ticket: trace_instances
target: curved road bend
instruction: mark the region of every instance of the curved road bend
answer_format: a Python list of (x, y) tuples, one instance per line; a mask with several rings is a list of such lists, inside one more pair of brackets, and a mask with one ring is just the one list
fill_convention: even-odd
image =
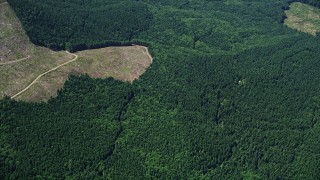
[(68, 64), (77, 60), (78, 59), (78, 55), (71, 53), (67, 51), (66, 52), (66, 53), (74, 56), (75, 57), (71, 60), (64, 63), (49, 70), (41, 74), (33, 81), (25, 88), (21, 91), (11, 97), (11, 99), (13, 99), (20, 95), (26, 91), (33, 85), (42, 77), (47, 74), (58, 69), (59, 68)]

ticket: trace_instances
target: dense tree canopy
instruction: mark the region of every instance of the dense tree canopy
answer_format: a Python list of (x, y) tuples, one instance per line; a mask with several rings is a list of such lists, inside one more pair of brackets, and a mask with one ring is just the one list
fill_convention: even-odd
[(35, 0), (11, 0), (8, 1), (17, 14), (30, 38), (33, 43), (46, 46), (53, 49), (63, 49), (65, 48), (73, 50), (72, 48), (81, 49), (85, 46), (89, 48), (94, 45), (99, 44), (114, 45), (115, 41), (120, 42), (130, 41), (139, 33), (147, 29), (152, 21), (152, 13), (148, 10), (147, 5), (138, 1), (125, 0), (119, 1), (84, 1), (80, 0), (66, 1), (57, 1), (45, 0), (41, 1)]
[[(188, 178), (203, 179), (215, 178), (230, 179), (248, 179), (252, 178), (273, 179), (319, 179), (320, 165), (320, 98), (319, 94), (320, 84), (319, 37), (314, 37), (288, 28), (279, 23), (288, 2), (275, 0), (229, 0), (149, 0), (131, 1), (99, 0), (91, 1), (71, 0), (67, 1), (31, 0), (9, 0), (10, 4), (18, 15), (33, 42), (45, 45), (51, 44), (88, 45), (101, 45), (105, 42), (147, 42), (155, 62), (140, 79), (131, 84), (121, 82), (110, 79), (92, 79), (85, 75), (79, 77), (71, 76), (57, 97), (52, 99), (47, 103), (32, 103), (18, 102), (6, 98), (0, 101), (1, 140), (0, 153), (0, 178), (77, 178), (90, 179), (94, 178), (111, 179), (182, 179)], [(85, 23), (84, 30), (77, 29)]]
[(320, 8), (320, 0), (289, 0), (289, 2), (300, 2), (306, 4), (308, 4), (314, 6), (318, 8)]

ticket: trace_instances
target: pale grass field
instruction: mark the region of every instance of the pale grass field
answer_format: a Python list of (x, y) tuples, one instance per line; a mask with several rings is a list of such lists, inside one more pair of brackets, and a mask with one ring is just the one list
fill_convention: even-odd
[(299, 31), (311, 34), (315, 36), (316, 36), (316, 33), (320, 31), (320, 9), (304, 4), (296, 2), (290, 5), (290, 10), (285, 11), (286, 14), (288, 18), (285, 21), (285, 23), (288, 27), (299, 30)]
[(100, 78), (113, 77), (113, 78), (131, 83), (132, 82), (145, 72), (146, 69), (150, 66), (151, 62), (148, 56), (143, 52), (145, 51), (144, 47), (138, 46), (131, 46), (127, 47), (109, 47), (100, 49), (83, 51), (75, 53), (79, 56), (78, 60), (60, 68), (52, 73), (48, 74), (42, 78), (28, 90), (16, 99), (32, 101), (44, 101), (51, 97), (56, 96), (56, 91), (63, 87), (64, 82), (67, 80), (69, 75), (87, 74), (91, 77), (96, 78)]

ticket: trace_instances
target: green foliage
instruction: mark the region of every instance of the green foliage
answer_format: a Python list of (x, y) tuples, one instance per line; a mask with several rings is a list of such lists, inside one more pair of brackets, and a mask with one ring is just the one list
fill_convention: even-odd
[(318, 8), (320, 8), (320, 0), (291, 0), (288, 2), (300, 2), (306, 4), (308, 4), (314, 6)]
[(90, 48), (94, 44), (103, 44), (104, 46), (117, 45), (117, 43), (114, 44), (113, 41), (130, 41), (141, 32), (148, 29), (149, 25), (152, 20), (152, 15), (145, 4), (138, 1), (125, 0), (121, 1), (94, 1), (96, 2), (78, 0), (70, 1), (56, 1), (44, 0), (40, 1), (36, 0), (9, 0), (10, 6), (15, 10), (32, 42), (36, 44), (43, 45), (55, 50), (64, 49), (70, 49), (70, 45), (75, 46), (72, 48), (81, 50), (85, 48)]
[[(2, 133), (1, 137), (9, 139), (0, 142), (5, 142), (4, 146), (13, 146), (19, 153), (12, 152), (15, 154), (13, 161), (11, 153), (4, 156), (3, 159), (6, 166), (2, 166), (2, 177), (7, 178), (12, 177), (11, 173), (16, 177), (24, 178), (41, 177), (47, 177), (58, 178), (91, 176), (99, 174), (99, 162), (103, 163), (108, 157), (113, 150), (114, 142), (122, 128), (119, 119), (121, 114), (130, 94), (124, 84), (110, 79), (103, 80), (99, 79), (93, 81), (87, 76), (70, 77), (63, 90), (59, 91), (60, 97), (50, 100), (49, 104), (32, 104), (20, 103), (7, 99), (1, 100), (1, 112), (5, 113), (1, 119), (1, 124), (9, 127), (4, 127), (9, 135), (14, 137), (9, 138), (8, 135)], [(82, 174), (88, 171), (98, 171), (94, 174)], [(23, 116), (19, 115), (23, 112)], [(61, 174), (62, 171), (66, 173)]]
[[(30, 178), (41, 177), (46, 178), (159, 179), (244, 179), (318, 179), (320, 153), (319, 94), (320, 84), (319, 73), (320, 65), (319, 38), (300, 33), (285, 27), (279, 21), (287, 2), (273, 0), (239, 1), (188, 0), (170, 1), (145, 0), (132, 3), (148, 7), (153, 19), (147, 28), (134, 36), (133, 41), (147, 42), (154, 59), (152, 66), (142, 77), (131, 85), (108, 79), (92, 79), (86, 76), (71, 77), (57, 97), (44, 104), (16, 102), (7, 98), (0, 101), (1, 132), (1, 142), (6, 145), (0, 147), (1, 159), (1, 178)], [(112, 6), (119, 5), (118, 1), (97, 1), (86, 2), (91, 4)], [(73, 3), (75, 7), (81, 7), (85, 2), (75, 0), (61, 2), (61, 6), (67, 6)], [(118, 42), (129, 40), (122, 34), (111, 39)], [(53, 1), (38, 1), (37, 5), (52, 6)], [(85, 41), (83, 36), (73, 36)], [(18, 15), (20, 9), (15, 8)], [(47, 17), (49, 25), (51, 18)]]

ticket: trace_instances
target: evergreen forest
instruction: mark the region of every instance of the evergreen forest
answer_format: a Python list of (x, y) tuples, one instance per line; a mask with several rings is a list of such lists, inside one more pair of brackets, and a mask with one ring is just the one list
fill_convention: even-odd
[[(320, 179), (320, 38), (291, 29), (282, 24), (284, 12), (292, 1), (280, 0), (90, 0), (8, 0), (33, 43), (53, 49), (75, 51), (110, 46), (140, 44), (148, 46), (153, 58), (153, 64), (140, 78), (131, 84), (110, 78), (102, 79), (93, 79), (86, 75), (70, 76), (64, 87), (58, 91), (58, 96), (50, 99), (47, 103), (31, 103), (13, 100), (8, 97), (0, 100), (0, 179)], [(311, 0), (304, 3), (319, 3)]]

